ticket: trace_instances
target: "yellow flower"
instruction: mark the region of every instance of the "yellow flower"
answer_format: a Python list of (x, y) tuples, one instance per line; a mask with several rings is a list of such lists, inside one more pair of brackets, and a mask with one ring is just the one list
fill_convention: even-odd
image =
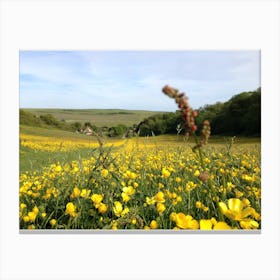
[(25, 222), (29, 222), (30, 218), (29, 220), (29, 215), (28, 217), (27, 215), (23, 217), (23, 221)]
[(176, 220), (177, 214), (174, 212), (172, 212), (169, 217), (171, 221), (175, 222)]
[(157, 193), (154, 197), (155, 201), (159, 203), (161, 203), (165, 202), (164, 195), (164, 193), (160, 191), (160, 192)]
[(127, 170), (124, 176), (126, 178), (131, 179), (135, 179), (137, 177), (136, 173), (132, 172), (128, 170)]
[(38, 214), (39, 210), (37, 206), (34, 206), (32, 210), (36, 215)]
[(244, 174), (243, 176), (242, 174), (242, 179), (248, 182), (254, 182), (255, 181), (254, 177), (250, 176), (246, 174)]
[(150, 228), (153, 229), (157, 229), (158, 228), (158, 224), (157, 221), (153, 220), (152, 220), (150, 224)]
[(249, 207), (248, 207), (244, 209), (244, 205), (240, 199), (236, 198), (232, 198), (228, 200), (228, 206), (223, 202), (219, 202), (219, 204), (218, 204), (221, 211), (225, 216), (232, 220), (239, 221), (243, 220), (247, 217), (254, 214), (255, 210), (253, 208)]
[(179, 183), (183, 180), (179, 177), (176, 177), (175, 180), (178, 184)]
[(124, 202), (128, 202), (130, 200), (130, 196), (126, 193), (122, 192), (122, 194), (121, 195)]
[(226, 223), (224, 222), (217, 222), (215, 218), (211, 218), (210, 220), (203, 220), (205, 219), (200, 220), (200, 229), (203, 230), (212, 230), (212, 226), (214, 230), (228, 230), (232, 228)]
[(218, 222), (214, 225), (213, 229), (216, 230), (228, 230), (232, 228), (227, 224), (228, 223), (223, 222)]
[(137, 223), (136, 219), (132, 219), (131, 222), (131, 223), (135, 225)]
[(28, 212), (29, 221), (32, 222), (34, 222), (36, 218), (37, 214), (38, 213), (36, 213), (32, 211), (33, 212)]
[(243, 205), (246, 206), (250, 206), (250, 202), (247, 198), (243, 198), (242, 201)]
[(21, 211), (22, 210), (28, 206), (24, 203), (21, 203), (20, 206)]
[(148, 205), (152, 205), (155, 204), (156, 201), (153, 196), (153, 198), (146, 197), (146, 202)]
[(204, 212), (208, 212), (209, 211), (209, 207), (207, 207), (203, 205), (202, 209)]
[(84, 198), (88, 198), (90, 194), (91, 190), (89, 189), (82, 189), (81, 194), (80, 192), (80, 196)]
[(56, 173), (57, 172), (60, 172), (62, 169), (63, 168), (59, 165), (58, 164), (55, 168)]
[(107, 177), (109, 172), (107, 169), (103, 169), (101, 170), (101, 174), (103, 177)]
[(131, 186), (127, 187), (123, 187), (123, 189), (122, 189), (124, 193), (128, 194), (126, 195), (131, 195), (135, 193), (135, 189)]
[(239, 198), (243, 196), (244, 194), (244, 193), (238, 190), (235, 190), (235, 194), (237, 198)]
[(214, 226), (215, 224), (216, 226), (217, 222), (216, 219), (212, 217), (210, 220)]
[(181, 212), (177, 214), (176, 213), (175, 222), (177, 226), (178, 227), (182, 229), (197, 229), (199, 228), (199, 224), (198, 223), (193, 217), (189, 215), (185, 215), (185, 214)]
[(57, 223), (56, 219), (51, 219), (49, 223), (50, 223), (51, 226), (53, 226)]
[(118, 228), (118, 224), (115, 220), (115, 222), (113, 222), (112, 227), (113, 230), (117, 230)]
[(159, 213), (163, 213), (164, 212), (166, 208), (164, 204), (162, 203), (157, 203), (157, 210)]
[(96, 209), (97, 207), (98, 209), (99, 205), (103, 199), (104, 195), (100, 194), (93, 194), (91, 197), (91, 199), (93, 202), (95, 206)]
[(98, 212), (101, 214), (104, 214), (107, 210), (108, 208), (106, 204), (102, 203), (101, 202), (98, 208)]
[(199, 170), (197, 170), (194, 172), (194, 176), (198, 177), (200, 174)]
[(116, 201), (115, 203), (114, 201), (113, 211), (116, 216), (119, 217), (121, 216), (123, 209), (123, 208), (122, 204), (118, 201)]
[(176, 198), (176, 202), (181, 202), (182, 201), (182, 197), (181, 196), (177, 196)]
[(259, 223), (253, 220), (249, 219), (245, 219), (245, 220), (240, 221), (240, 224), (241, 228), (246, 229), (257, 229), (259, 227)]
[(165, 168), (163, 168), (162, 171), (162, 176), (165, 178), (167, 178), (171, 175), (169, 171)]
[(44, 212), (41, 214), (42, 218), (45, 218), (47, 214)]
[(126, 208), (122, 211), (121, 216), (123, 216), (129, 212), (129, 208), (128, 207), (124, 207)]
[(201, 207), (202, 209), (202, 203), (199, 201), (197, 201), (196, 204), (196, 208), (200, 209)]
[(70, 199), (77, 197), (79, 197), (81, 192), (79, 188), (75, 187), (74, 187), (73, 191), (70, 197), (72, 198)]
[(67, 203), (65, 213), (70, 215), (71, 217), (75, 217), (77, 215), (76, 211), (76, 207), (72, 202), (68, 202), (70, 203)]
[(79, 170), (80, 169), (76, 166), (74, 166), (72, 170), (74, 172), (72, 173), (77, 173)]
[(212, 224), (211, 220), (201, 219), (199, 223), (200, 225), (200, 229), (203, 230), (212, 230), (212, 228), (213, 224)]

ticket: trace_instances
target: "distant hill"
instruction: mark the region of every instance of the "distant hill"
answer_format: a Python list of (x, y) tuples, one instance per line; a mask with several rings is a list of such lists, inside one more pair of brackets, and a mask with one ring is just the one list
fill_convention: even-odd
[[(131, 126), (135, 125), (141, 122), (142, 120), (158, 113), (164, 113), (164, 112), (137, 110), (111, 109), (47, 109), (49, 108), (44, 109), (38, 108), (39, 109), (29, 108), (22, 108), (21, 110), (25, 111), (26, 113), (30, 113), (38, 119), (41, 115), (51, 114), (54, 118), (67, 124), (73, 124), (77, 122), (82, 123), (88, 122), (94, 125), (94, 126), (101, 127), (105, 126), (110, 127), (118, 125), (122, 125)], [(38, 125), (37, 121), (33, 125)], [(28, 118), (32, 118), (30, 114)], [(23, 117), (26, 119), (26, 116)]]

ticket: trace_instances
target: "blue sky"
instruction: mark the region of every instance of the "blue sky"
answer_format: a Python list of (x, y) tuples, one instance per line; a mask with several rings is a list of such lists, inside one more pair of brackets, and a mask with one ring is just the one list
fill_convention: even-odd
[(218, 101), (226, 101), (235, 94), (245, 91), (256, 90), (260, 85), (260, 51), (253, 51), (20, 51), (20, 108), (106, 108), (165, 111), (173, 111), (177, 109), (175, 102), (163, 94), (161, 90), (167, 84), (176, 88), (188, 95), (190, 104), (194, 109), (207, 104), (212, 104)]

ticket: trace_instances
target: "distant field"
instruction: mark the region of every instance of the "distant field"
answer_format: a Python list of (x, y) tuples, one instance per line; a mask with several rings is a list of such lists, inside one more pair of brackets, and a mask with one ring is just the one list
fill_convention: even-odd
[(38, 116), (45, 114), (51, 114), (59, 120), (64, 120), (68, 123), (81, 122), (79, 123), (90, 122), (98, 127), (107, 126), (111, 127), (119, 124), (123, 124), (128, 126), (132, 126), (133, 124), (137, 124), (146, 118), (159, 113), (163, 113), (163, 112), (136, 110), (109, 109), (29, 109), (23, 108), (24, 110), (32, 113)]

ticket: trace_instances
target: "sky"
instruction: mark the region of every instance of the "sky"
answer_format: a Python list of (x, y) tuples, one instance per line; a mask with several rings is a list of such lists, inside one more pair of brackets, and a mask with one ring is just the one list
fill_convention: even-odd
[(20, 51), (19, 83), (20, 91), (20, 108), (62, 108), (85, 109), (91, 108), (108, 109), (124, 109), (162, 111), (173, 111), (177, 109), (175, 102), (162, 93), (162, 88), (167, 84), (177, 89), (181, 92), (185, 92), (189, 99), (190, 106), (196, 109), (207, 104), (213, 104), (219, 101), (224, 102), (228, 100), (234, 95), (246, 91), (252, 91), (260, 87), (260, 51), (256, 50), (238, 51)]

